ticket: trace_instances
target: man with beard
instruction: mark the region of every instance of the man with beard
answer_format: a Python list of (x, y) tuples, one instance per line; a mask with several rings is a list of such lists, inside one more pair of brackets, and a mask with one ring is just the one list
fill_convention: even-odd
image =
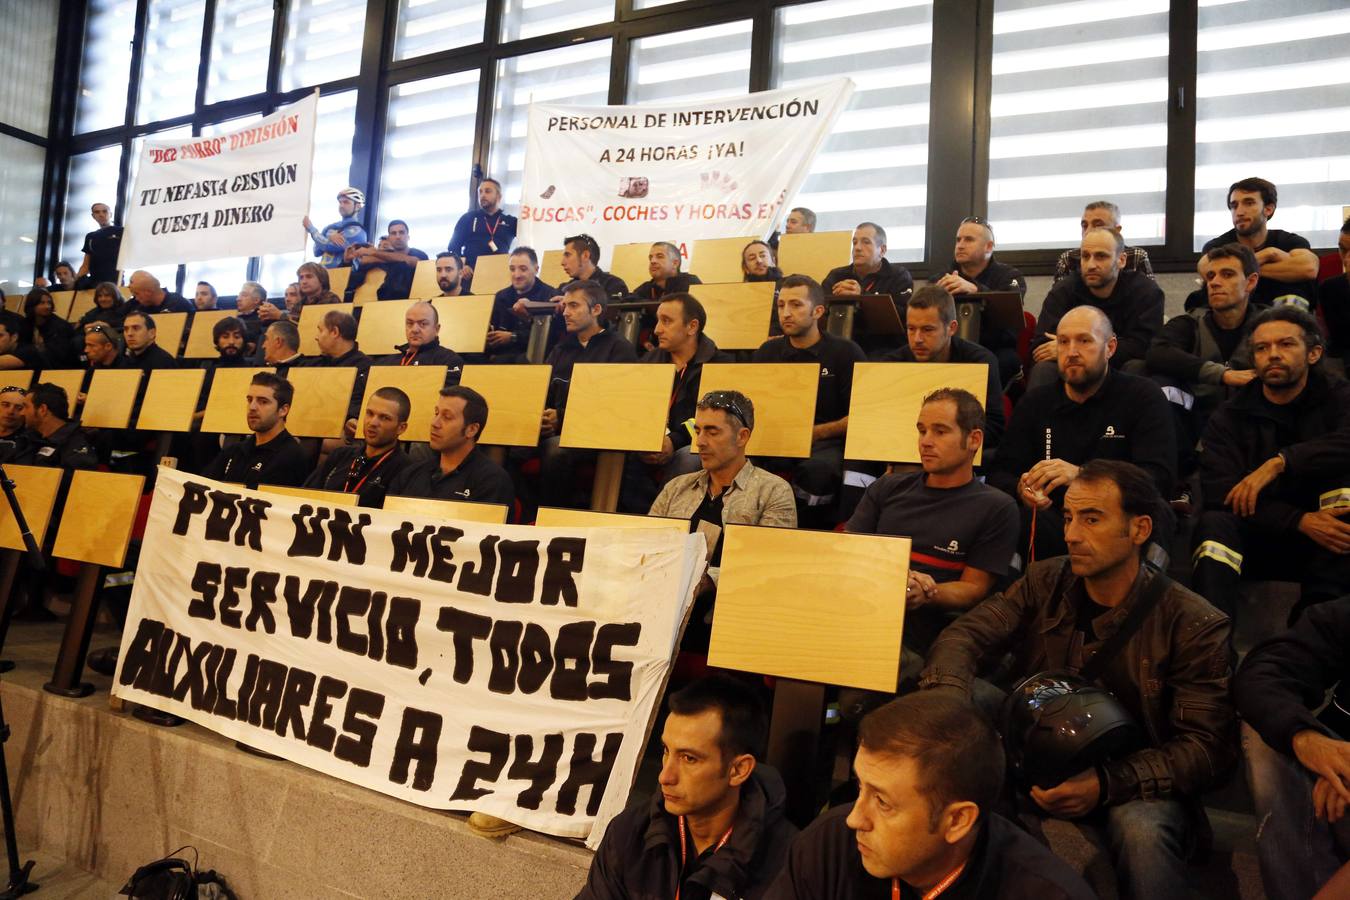
[(498, 504), (513, 507), (516, 492), (510, 475), (478, 448), (478, 441), (488, 421), (488, 404), (481, 394), (465, 386), (457, 385), (442, 389), (436, 402), (430, 428), (428, 445), (433, 454), (430, 458), (405, 467), (397, 476), (389, 481), (387, 491), (389, 495)]
[(245, 397), (247, 406), (246, 421), (251, 433), (247, 438), (224, 448), (203, 472), (204, 477), (240, 484), (255, 490), (260, 484), (293, 487), (301, 486), (310, 470), (309, 460), (298, 440), (287, 431), (285, 425), (293, 397), (293, 387), (287, 380), (270, 373), (262, 372), (254, 375)]
[(441, 292), (438, 297), (457, 297), (463, 294), (461, 275), (463, 260), (457, 252), (451, 251), (443, 251), (437, 254), (435, 266), (436, 280)]
[(1299, 234), (1268, 228), (1268, 222), (1274, 215), (1278, 198), (1277, 186), (1264, 179), (1246, 178), (1231, 185), (1227, 196), (1234, 228), (1207, 242), (1203, 248), (1205, 252), (1228, 243), (1237, 242), (1253, 250), (1259, 265), (1260, 278), (1252, 295), (1253, 302), (1272, 306), (1291, 302), (1308, 312), (1316, 306), (1319, 263), (1307, 240)]
[(330, 453), (322, 466), (313, 473), (305, 483), (306, 487), (359, 495), (361, 506), (380, 507), (388, 485), (409, 463), (409, 457), (400, 449), (399, 440), (406, 429), (411, 408), (410, 400), (405, 392), (395, 387), (383, 387), (373, 392), (366, 404), (363, 421), (364, 444), (346, 445)]
[(218, 353), (217, 360), (206, 360), (206, 367), (211, 369), (240, 367), (248, 364), (246, 340), (246, 326), (238, 317), (230, 316), (219, 320), (212, 327), (213, 343)]
[(218, 294), (215, 288), (209, 282), (199, 281), (196, 286), (193, 302), (197, 311), (216, 310), (218, 302)]
[(744, 282), (766, 282), (781, 283), (783, 276), (780, 268), (776, 265), (772, 249), (767, 242), (757, 240), (749, 243), (742, 249), (741, 260)]
[(456, 223), (447, 249), (459, 253), (463, 261), (462, 280), (470, 280), (479, 255), (493, 255), (507, 252), (516, 238), (518, 223), (517, 218), (502, 211), (500, 207), (502, 196), (500, 182), (492, 178), (485, 178), (480, 182), (477, 192), (478, 206), (462, 215)]
[[(1113, 459), (1135, 463), (1152, 477), (1162, 497), (1170, 497), (1176, 474), (1176, 451), (1172, 417), (1160, 388), (1150, 380), (1112, 369), (1109, 364), (1118, 344), (1106, 314), (1094, 306), (1081, 305), (1067, 312), (1056, 327), (1058, 381), (1029, 391), (1016, 406), (988, 475), (988, 483), (1008, 493), (1022, 505), (1022, 544), (1031, 548), (1024, 560), (1064, 554), (1062, 502), (1064, 487), (1076, 476), (1079, 466), (1091, 459)], [(1171, 522), (1155, 521), (1152, 530), (1160, 546), (1169, 547)]]
[(1193, 587), (1222, 610), (1232, 611), (1241, 579), (1268, 577), (1301, 582), (1302, 595), (1291, 621), (1307, 606), (1350, 592), (1350, 385), (1322, 371), (1323, 338), (1316, 319), (1293, 305), (1282, 305), (1261, 314), (1250, 332), (1256, 376), (1212, 416), (1201, 443), (1200, 472), (1206, 508), (1194, 529)]

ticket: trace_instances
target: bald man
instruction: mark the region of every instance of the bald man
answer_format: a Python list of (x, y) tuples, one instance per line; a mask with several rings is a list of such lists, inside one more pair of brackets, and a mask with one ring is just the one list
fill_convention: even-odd
[(397, 346), (395, 353), (379, 357), (374, 360), (375, 365), (417, 366), (438, 365), (447, 365), (447, 385), (457, 384), (465, 361), (454, 351), (441, 345), (439, 338), (440, 328), (438, 312), (432, 302), (420, 301), (409, 306), (405, 314), (405, 344)]
[(195, 305), (179, 294), (164, 289), (157, 277), (143, 270), (138, 270), (133, 273), (129, 282), (129, 289), (136, 304), (145, 312), (154, 314), (184, 312), (191, 313), (196, 311)]
[[(1160, 386), (1148, 379), (1114, 369), (1110, 364), (1119, 344), (1107, 314), (1095, 306), (1081, 305), (1067, 311), (1057, 324), (1055, 335), (1058, 382), (1029, 390), (1016, 406), (988, 475), (988, 483), (1009, 493), (1021, 506), (1023, 521), (1022, 550), (1027, 550), (1033, 529), (1035, 559), (1065, 554), (1061, 507), (1064, 489), (1083, 463), (1098, 458), (1121, 460), (1137, 464), (1152, 476), (1162, 496), (1170, 497), (1176, 475), (1176, 454), (1173, 421)], [(1155, 536), (1166, 549), (1171, 528), (1155, 519)]]

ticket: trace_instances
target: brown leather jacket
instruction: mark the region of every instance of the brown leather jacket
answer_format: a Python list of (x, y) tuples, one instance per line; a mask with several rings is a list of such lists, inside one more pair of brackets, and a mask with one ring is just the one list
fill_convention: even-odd
[[(1239, 748), (1235, 713), (1230, 697), (1229, 619), (1186, 587), (1172, 583), (1121, 652), (1109, 662), (1098, 681), (1133, 713), (1149, 734), (1151, 747), (1106, 765), (1106, 804), (1181, 795), (1193, 798), (1225, 779), (1236, 761)], [(991, 662), (1012, 651), (1018, 679), (1044, 670), (1067, 669), (1076, 620), (1075, 599), (1083, 587), (1064, 556), (1031, 564), (1025, 576), (1006, 591), (988, 598), (945, 629), (932, 646), (920, 683), (922, 687), (955, 686), (967, 692), (981, 662)], [(1084, 662), (1121, 626), (1151, 570), (1143, 566), (1129, 597), (1120, 606), (1096, 620), (1083, 648)]]

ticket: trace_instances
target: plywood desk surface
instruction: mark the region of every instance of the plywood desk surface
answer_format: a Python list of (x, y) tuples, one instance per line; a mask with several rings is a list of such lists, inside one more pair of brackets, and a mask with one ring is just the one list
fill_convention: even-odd
[(353, 303), (342, 303), (340, 304), (313, 304), (302, 307), (301, 314), (297, 327), (300, 335), (300, 353), (305, 356), (319, 356), (320, 352), (316, 336), (318, 327), (327, 313), (334, 310), (353, 314), (355, 307)]
[(546, 507), (539, 507), (535, 525), (539, 527), (561, 528), (594, 527), (613, 527), (664, 530), (670, 530), (685, 534), (689, 533), (689, 520), (665, 517)]
[(744, 247), (756, 238), (752, 237), (732, 237), (727, 238), (695, 240), (690, 247), (690, 259), (687, 268), (706, 283), (740, 282), (744, 274), (742, 263)]
[(144, 485), (144, 476), (82, 470), (76, 470), (73, 474), (53, 549), (54, 557), (116, 568), (123, 564)]
[(81, 417), (82, 425), (93, 428), (123, 429), (128, 426), (130, 419), (145, 372), (138, 369), (100, 369), (93, 372)]
[(429, 439), (429, 430), (439, 393), (445, 382), (447, 367), (442, 366), (374, 366), (370, 368), (361, 407), (363, 411), (371, 395), (380, 388), (390, 386), (399, 388), (407, 394), (412, 404), (407, 428), (402, 436), (402, 440), (424, 442)]
[[(889, 363), (856, 363), (854, 371), (845, 454), (847, 459), (919, 463), (916, 425), (923, 398), (938, 388), (959, 388), (968, 391), (985, 405), (988, 374), (987, 366), (979, 363), (944, 363), (893, 362)], [(982, 460), (982, 449), (975, 459), (977, 466)]]
[(438, 499), (403, 497), (386, 495), (382, 509), (435, 519), (455, 520), (497, 525), (506, 524), (510, 509), (503, 504), (479, 503)]
[(480, 256), (473, 268), (473, 274), (471, 282), (471, 290), (474, 295), (491, 296), (510, 285), (509, 264), (509, 257), (505, 252), (496, 254)]
[(163, 369), (152, 370), (136, 426), (143, 430), (177, 432), (187, 432), (191, 430), (192, 423), (207, 372), (203, 369)]
[(704, 332), (723, 350), (756, 349), (768, 339), (771, 319), (774, 313), (774, 284), (770, 282), (732, 282), (695, 285), (690, 291), (705, 307), (708, 319)]
[(342, 436), (358, 372), (355, 367), (301, 367), (290, 369), (287, 376), (294, 388), (294, 398), (287, 420), (287, 430), (296, 437), (336, 438)]
[(663, 446), (668, 407), (675, 371), (672, 364), (577, 364), (573, 369), (560, 442), (562, 446), (592, 449), (655, 452)]
[(216, 369), (200, 430), (206, 433), (248, 434), (246, 396), (253, 376), (260, 372), (276, 373), (272, 367), (251, 367)]
[(617, 244), (610, 254), (609, 272), (624, 280), (631, 291), (649, 279), (650, 275), (648, 266), (651, 242)]
[(298, 487), (267, 485), (260, 485), (258, 490), (263, 493), (270, 493), (308, 500), (330, 506), (356, 507), (360, 499), (360, 495), (340, 492)]
[[(39, 547), (43, 544), (64, 471), (57, 467), (29, 466), (12, 464), (5, 467), (5, 471), (15, 484), (15, 493), (31, 534)], [(22, 551), (26, 549), (10, 505), (4, 496), (0, 494), (0, 548)]]
[(219, 356), (212, 334), (215, 324), (221, 320), (235, 315), (237, 310), (209, 310), (196, 313), (193, 318), (186, 346), (183, 353), (183, 359), (214, 359)]
[(477, 390), (487, 401), (489, 412), (487, 425), (479, 441), (488, 445), (533, 447), (539, 443), (540, 423), (551, 375), (551, 367), (546, 365), (507, 365), (478, 364), (465, 366), (459, 384)]
[(749, 454), (758, 456), (802, 458), (810, 455), (820, 368), (819, 363), (763, 363), (717, 364), (709, 363), (704, 366), (700, 384), (701, 395), (716, 390), (736, 390), (747, 396), (753, 404), (755, 424), (747, 450)]
[(778, 255), (779, 267), (784, 275), (805, 274), (821, 282), (831, 269), (851, 264), (851, 231), (837, 231), (805, 234), (784, 234), (780, 236)]

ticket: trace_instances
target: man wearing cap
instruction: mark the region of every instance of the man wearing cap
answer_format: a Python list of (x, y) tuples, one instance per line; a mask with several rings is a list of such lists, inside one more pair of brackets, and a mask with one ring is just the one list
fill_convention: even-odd
[(313, 239), (315, 245), (314, 254), (325, 268), (335, 268), (343, 265), (345, 249), (351, 244), (368, 242), (369, 238), (364, 228), (356, 217), (364, 206), (364, 193), (355, 187), (347, 187), (338, 192), (337, 199), (340, 220), (327, 226), (321, 231), (313, 225), (309, 217), (304, 216), (303, 226)]

